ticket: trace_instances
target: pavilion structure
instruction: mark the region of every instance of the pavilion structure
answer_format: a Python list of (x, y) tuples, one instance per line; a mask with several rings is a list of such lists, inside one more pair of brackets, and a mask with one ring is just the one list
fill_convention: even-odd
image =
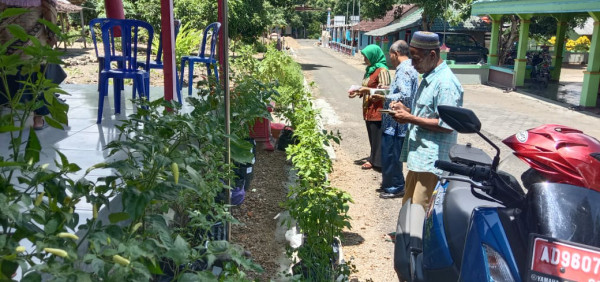
[[(497, 77), (512, 75), (512, 87), (519, 87), (524, 85), (527, 61), (526, 55), (529, 38), (529, 31), (530, 21), (533, 16), (547, 16), (556, 18), (558, 22), (556, 34), (556, 42), (561, 44), (556, 44), (552, 62), (554, 70), (552, 74), (552, 79), (558, 79), (560, 76), (565, 36), (568, 28), (567, 23), (568, 19), (578, 15), (591, 16), (594, 21), (592, 38), (587, 69), (584, 73), (584, 79), (580, 101), (580, 105), (586, 107), (596, 107), (600, 83), (600, 0), (557, 0), (553, 1), (541, 0), (478, 0), (472, 4), (471, 14), (476, 15), (489, 15), (492, 20), (492, 31), (488, 61), (490, 65), (490, 81)], [(520, 19), (520, 25), (517, 55), (513, 71), (498, 67), (499, 35), (500, 37), (501, 18), (505, 15), (517, 15)]]

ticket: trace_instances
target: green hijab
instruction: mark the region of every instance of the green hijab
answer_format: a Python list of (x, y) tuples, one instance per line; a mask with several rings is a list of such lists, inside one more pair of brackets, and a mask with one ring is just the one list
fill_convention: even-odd
[(377, 45), (372, 44), (365, 47), (361, 52), (369, 61), (370, 65), (366, 69), (365, 78), (368, 77), (379, 68), (383, 68), (388, 69), (385, 55), (381, 48)]

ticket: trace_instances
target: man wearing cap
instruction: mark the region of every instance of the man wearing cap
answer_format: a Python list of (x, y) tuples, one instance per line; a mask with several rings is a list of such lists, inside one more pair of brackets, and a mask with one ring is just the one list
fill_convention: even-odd
[[(400, 159), (400, 155), (405, 137), (407, 132), (407, 124), (399, 124), (394, 120), (392, 115), (382, 114), (382, 128), (383, 134), (381, 138), (382, 164), (382, 178), (380, 198), (386, 199), (403, 197), (404, 193), (405, 180), (403, 173), (403, 165)], [(390, 93), (384, 96), (384, 109), (389, 109), (391, 102), (400, 101), (406, 105), (411, 105), (418, 88), (418, 73), (413, 67), (409, 55), (409, 46), (407, 42), (403, 40), (399, 40), (390, 45), (389, 56), (391, 64), (396, 69), (395, 78), (389, 88)]]
[(395, 120), (400, 123), (408, 123), (409, 132), (405, 139), (401, 156), (401, 160), (407, 162), (408, 173), (406, 178), (405, 193), (402, 201), (403, 205), (411, 197), (413, 204), (421, 204), (426, 209), (438, 179), (437, 175), (443, 172), (433, 166), (436, 160), (450, 160), (448, 155), (450, 148), (457, 142), (457, 134), (446, 124), (440, 119), (437, 109), (438, 105), (462, 106), (463, 98), (463, 89), (458, 80), (444, 61), (440, 59), (439, 38), (436, 33), (418, 31), (414, 34), (410, 43), (410, 51), (413, 67), (423, 76), (412, 105), (405, 105), (400, 102), (392, 103), (390, 107), (394, 111), (393, 115)]

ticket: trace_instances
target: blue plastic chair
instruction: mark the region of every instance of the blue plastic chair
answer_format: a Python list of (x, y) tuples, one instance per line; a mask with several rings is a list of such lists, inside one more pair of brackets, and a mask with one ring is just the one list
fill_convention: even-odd
[[(97, 41), (97, 37), (95, 28), (97, 25), (101, 28), (103, 24), (111, 20), (112, 19), (106, 18), (97, 18), (90, 20), (89, 26), (90, 30), (90, 34), (92, 39), (95, 51), (96, 56), (99, 64), (98, 65), (99, 69), (98, 70), (98, 81), (100, 81), (100, 73), (103, 69), (105, 56), (100, 54), (98, 48)], [(124, 84), (120, 81), (117, 83), (115, 83), (115, 86), (121, 86), (119, 87), (122, 91), (124, 88)], [(112, 55), (113, 53), (113, 58), (118, 59), (115, 55), (115, 50), (111, 50)], [(98, 84), (98, 90), (100, 90), (100, 84)]]
[[(148, 36), (148, 46), (151, 46), (154, 33), (152, 26), (148, 23), (139, 20), (121, 19), (111, 19), (102, 25), (102, 37), (104, 48), (104, 65), (100, 75), (100, 89), (98, 115), (97, 123), (101, 123), (104, 102), (104, 98), (108, 95), (108, 81), (111, 77), (115, 81), (119, 79), (133, 79), (133, 85), (140, 94), (140, 99), (143, 94), (145, 98), (149, 100), (149, 64), (151, 53), (151, 48), (145, 48), (145, 69), (139, 69), (137, 64), (138, 58), (138, 38), (140, 29), (146, 29)], [(120, 100), (120, 90), (115, 86), (115, 114), (119, 114), (121, 109)], [(115, 27), (120, 28), (121, 32), (120, 42), (114, 38), (116, 37), (114, 33)], [(117, 61), (117, 68), (114, 68), (112, 62)], [(122, 50), (120, 55), (114, 50)]]
[[(203, 36), (202, 44), (200, 45), (199, 56), (183, 56), (181, 62), (181, 75), (179, 81), (179, 85), (177, 93), (179, 99), (181, 102), (181, 90), (183, 83), (183, 77), (186, 61), (189, 65), (188, 80), (188, 96), (192, 96), (193, 79), (194, 63), (204, 63), (207, 68), (207, 72), (210, 77), (211, 73), (211, 65), (212, 65), (215, 75), (217, 83), (218, 81), (217, 61), (215, 57), (215, 48), (217, 39), (221, 25), (222, 24), (218, 22), (214, 22), (207, 26), (204, 31)], [(207, 37), (210, 31), (211, 32), (210, 53), (207, 57), (206, 53), (206, 49)]]
[[(159, 42), (157, 54), (155, 60), (150, 60), (150, 63), (149, 68), (152, 69), (163, 69), (164, 65), (162, 61), (163, 56), (162, 35), (162, 31), (159, 35)], [(179, 32), (181, 23), (179, 20), (175, 20), (174, 23), (175, 38), (176, 38)], [(138, 66), (141, 68), (145, 68), (146, 64), (145, 61), (138, 61)], [(134, 97), (136, 93), (135, 87), (133, 90), (133, 95)], [(176, 83), (178, 84), (180, 79), (176, 79)], [(181, 99), (179, 99), (179, 103), (182, 103)], [(179, 85), (177, 85), (177, 89), (179, 89)], [(176, 78), (178, 78), (178, 76), (176, 73)]]

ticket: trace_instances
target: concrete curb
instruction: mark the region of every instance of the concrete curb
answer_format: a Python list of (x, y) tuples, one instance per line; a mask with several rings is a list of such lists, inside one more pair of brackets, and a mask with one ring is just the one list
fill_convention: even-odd
[[(520, 96), (533, 101), (537, 101), (545, 104), (549, 106), (554, 107), (559, 109), (568, 110), (584, 115), (586, 115), (597, 118), (600, 118), (600, 115), (591, 112), (575, 110), (573, 105), (552, 100), (548, 98), (544, 97), (522, 90), (517, 89), (516, 91), (512, 91), (506, 94), (510, 94), (514, 93), (523, 95)], [(488, 87), (493, 87), (492, 85)]]
[[(312, 98), (311, 100), (313, 109), (319, 110), (319, 114), (317, 117), (318, 130), (324, 130), (323, 119), (321, 115), (325, 112), (331, 116), (335, 116), (332, 119), (338, 120), (333, 109), (325, 100), (321, 99), (316, 99)], [(336, 156), (335, 151), (331, 145), (324, 145), (324, 148), (332, 161), (336, 161)], [(305, 89), (308, 93), (311, 90), (308, 82), (305, 77), (304, 84)]]

